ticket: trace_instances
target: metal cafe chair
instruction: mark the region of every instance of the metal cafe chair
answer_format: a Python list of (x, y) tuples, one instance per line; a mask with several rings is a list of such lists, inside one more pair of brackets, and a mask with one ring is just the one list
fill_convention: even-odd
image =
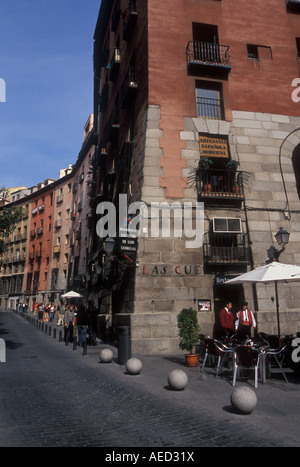
[(258, 386), (258, 371), (260, 363), (260, 359), (262, 355), (260, 351), (250, 346), (246, 345), (238, 345), (235, 350), (234, 359), (233, 386), (235, 386), (237, 374), (238, 371), (243, 368), (246, 369), (254, 369), (255, 373), (255, 388), (259, 387)]
[(225, 362), (226, 357), (230, 354), (233, 355), (233, 349), (226, 346), (218, 340), (208, 337), (203, 340), (205, 347), (205, 354), (203, 362), (201, 371), (204, 372), (204, 370), (208, 357), (218, 358), (217, 367), (217, 371), (216, 376), (219, 374)]
[(225, 362), (228, 361), (233, 361), (234, 355), (234, 347), (230, 347), (219, 341), (215, 340), (215, 346), (219, 355), (218, 361), (217, 370), (215, 377), (219, 375), (223, 368)]
[(264, 356), (265, 360), (265, 365), (268, 366), (270, 378), (271, 376), (272, 364), (277, 363), (277, 364), (281, 371), (283, 375), (286, 382), (288, 383), (288, 381), (282, 366), (283, 361), (284, 357), (284, 352), (287, 346), (287, 344), (283, 344), (283, 345), (279, 347), (276, 349), (267, 349)]
[(205, 350), (205, 353), (203, 361), (202, 366), (201, 372), (203, 373), (208, 358), (212, 356), (216, 357), (216, 352), (214, 344), (214, 339), (210, 337), (206, 337), (202, 340), (202, 344)]

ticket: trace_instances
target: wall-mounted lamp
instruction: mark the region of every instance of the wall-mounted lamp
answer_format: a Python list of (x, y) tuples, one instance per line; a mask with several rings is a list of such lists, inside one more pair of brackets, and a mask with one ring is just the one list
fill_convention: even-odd
[(113, 238), (109, 237), (107, 237), (104, 241), (104, 249), (106, 254), (108, 254), (108, 255), (113, 253), (115, 246), (115, 240)]
[(269, 262), (274, 261), (278, 261), (279, 259), (280, 254), (284, 251), (286, 246), (289, 242), (290, 233), (281, 227), (280, 227), (277, 233), (275, 234), (275, 238), (281, 249), (279, 250), (272, 246), (268, 249), (268, 254)]

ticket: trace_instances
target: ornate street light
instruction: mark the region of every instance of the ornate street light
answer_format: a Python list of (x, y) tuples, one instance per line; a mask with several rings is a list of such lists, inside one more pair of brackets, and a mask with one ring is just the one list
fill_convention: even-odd
[(288, 243), (289, 241), (290, 233), (285, 230), (281, 227), (280, 228), (276, 234), (275, 233), (275, 238), (277, 242), (282, 249), (281, 251), (283, 251)]
[(115, 245), (115, 240), (113, 238), (109, 237), (107, 237), (104, 241), (104, 249), (106, 254), (109, 255), (113, 253)]
[(268, 256), (269, 260), (266, 262), (279, 261), (279, 257), (281, 253), (285, 250), (285, 248), (289, 241), (290, 233), (281, 227), (280, 227), (278, 231), (274, 236), (281, 249), (279, 250), (272, 246), (268, 249)]

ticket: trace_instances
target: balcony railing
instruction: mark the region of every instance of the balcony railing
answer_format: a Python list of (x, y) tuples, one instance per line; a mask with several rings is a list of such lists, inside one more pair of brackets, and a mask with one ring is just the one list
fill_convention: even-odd
[(107, 68), (109, 71), (109, 79), (110, 81), (114, 81), (116, 78), (119, 71), (119, 69), (121, 61), (120, 50), (119, 48), (115, 48), (113, 53), (111, 61)]
[(243, 186), (243, 173), (244, 172), (218, 169), (204, 169), (202, 168), (197, 170), (196, 179), (198, 195), (201, 200), (206, 199), (233, 199), (242, 200), (244, 199)]
[(205, 241), (203, 245), (204, 262), (211, 265), (230, 264), (249, 264), (250, 260), (250, 248), (247, 243), (246, 236), (242, 234), (232, 235), (215, 236), (210, 242)]
[(230, 47), (226, 45), (222, 45), (213, 43), (202, 42), (196, 41), (189, 41), (186, 48), (187, 62), (188, 67), (196, 70), (199, 66), (199, 69), (211, 67), (214, 71), (218, 70), (222, 73), (229, 73), (231, 69), (231, 62)]
[(136, 6), (136, 0), (130, 0), (129, 3), (128, 7), (124, 10), (122, 11), (121, 16), (121, 17), (123, 21), (123, 40), (128, 41), (135, 27), (137, 19), (138, 14)]
[(122, 86), (121, 91), (121, 108), (125, 108), (127, 105), (132, 99), (136, 93), (138, 86), (136, 75), (136, 67), (132, 66), (130, 66), (127, 74)]

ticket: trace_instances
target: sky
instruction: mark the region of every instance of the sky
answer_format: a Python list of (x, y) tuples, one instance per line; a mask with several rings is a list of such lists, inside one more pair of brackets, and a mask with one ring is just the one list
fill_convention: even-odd
[(100, 6), (101, 0), (4, 0), (0, 0), (0, 187), (32, 186), (48, 178), (59, 179), (59, 170), (75, 163), (83, 141), (83, 128), (93, 110), (93, 37)]

